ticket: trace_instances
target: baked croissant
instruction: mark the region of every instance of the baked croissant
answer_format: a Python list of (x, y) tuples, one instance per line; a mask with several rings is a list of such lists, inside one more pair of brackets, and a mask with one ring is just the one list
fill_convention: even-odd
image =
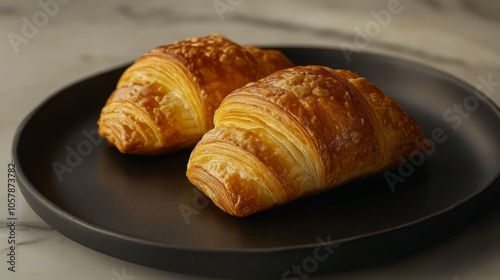
[(401, 157), (406, 158), (419, 148), (417, 144), (426, 143), (418, 123), (405, 113), (392, 98), (388, 97), (377, 87), (356, 74), (345, 70), (335, 70), (320, 66), (298, 66), (280, 71), (236, 90), (227, 96), (214, 115), (214, 128), (206, 133), (191, 153), (187, 169), (187, 178), (224, 211), (235, 216), (246, 216), (296, 199), (325, 191), (353, 179), (381, 172), (396, 165)]
[(278, 50), (264, 50), (251, 46), (243, 47), (217, 34), (205, 37), (188, 39), (168, 45), (158, 47), (137, 59), (123, 74), (119, 80), (116, 88), (107, 101), (98, 120), (99, 134), (123, 153), (138, 154), (159, 154), (187, 147), (193, 147), (201, 138), (204, 133), (213, 127), (213, 113), (224, 97), (235, 89), (272, 73), (277, 70), (293, 66), (291, 62)]

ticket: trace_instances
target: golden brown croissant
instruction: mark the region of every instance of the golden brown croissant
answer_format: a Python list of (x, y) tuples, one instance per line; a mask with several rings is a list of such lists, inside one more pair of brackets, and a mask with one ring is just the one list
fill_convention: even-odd
[(101, 113), (98, 123), (100, 135), (123, 153), (140, 154), (158, 154), (196, 145), (204, 133), (213, 127), (213, 113), (225, 96), (235, 89), (272, 73), (277, 70), (293, 66), (291, 62), (278, 50), (264, 50), (254, 47), (243, 47), (217, 34), (205, 37), (188, 39), (168, 45), (158, 47), (137, 59), (123, 74), (119, 80), (116, 89), (111, 95)]
[(426, 143), (418, 124), (399, 107), (393, 99), (387, 96), (378, 88), (356, 74), (345, 70), (336, 70), (319, 66), (299, 66), (279, 71), (236, 90), (227, 96), (215, 113), (213, 129), (206, 133), (193, 150), (188, 163), (187, 178), (212, 200), (222, 210), (236, 216), (245, 216), (286, 203), (301, 197), (325, 191), (353, 179), (381, 172), (398, 164), (400, 156), (406, 158), (418, 148), (417, 144)]

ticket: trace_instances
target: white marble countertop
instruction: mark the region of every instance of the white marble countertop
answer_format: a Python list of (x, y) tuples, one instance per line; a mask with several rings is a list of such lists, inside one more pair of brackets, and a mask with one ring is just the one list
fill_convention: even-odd
[[(480, 75), (497, 82), (489, 96), (500, 105), (500, 2), (485, 0), (440, 1), (436, 0), (318, 1), (267, 1), (263, 0), (165, 1), (100, 1), (41, 0), (36, 1), (1, 1), (0, 6), (0, 75), (2, 82), (0, 86), (0, 162), (4, 169), (0, 173), (0, 182), (7, 182), (7, 165), (10, 161), (12, 139), (16, 128), (22, 119), (45, 98), (61, 87), (92, 74), (132, 60), (155, 46), (192, 36), (199, 36), (217, 32), (243, 44), (309, 45), (339, 48), (344, 46), (401, 57), (427, 64), (456, 76), (476, 86)], [(16, 272), (8, 271), (7, 189), (5, 184), (0, 190), (0, 279), (137, 279), (200, 279), (152, 269), (106, 256), (76, 243), (54, 230), (39, 218), (21, 197), (17, 203), (17, 255)], [(436, 246), (413, 255), (376, 266), (317, 278), (322, 279), (500, 279), (500, 202), (481, 219), (459, 234)], [(390, 19), (365, 43), (355, 42), (357, 30), (376, 20), (371, 12), (387, 9), (389, 4), (398, 6)], [(214, 3), (228, 9), (222, 12), (214, 7)]]

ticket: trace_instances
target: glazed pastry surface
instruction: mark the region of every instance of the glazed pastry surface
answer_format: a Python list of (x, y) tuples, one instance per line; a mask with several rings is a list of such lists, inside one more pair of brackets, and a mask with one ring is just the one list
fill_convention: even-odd
[(183, 40), (172, 44), (158, 47), (137, 59), (123, 74), (119, 80), (116, 89), (112, 93), (102, 110), (98, 123), (100, 135), (123, 153), (155, 155), (170, 152), (186, 147), (193, 147), (204, 133), (213, 127), (213, 115), (223, 98), (235, 89), (272, 73), (277, 70), (293, 66), (291, 62), (278, 50), (264, 50), (251, 46), (243, 47), (218, 34), (208, 36)]
[(236, 90), (227, 96), (214, 115), (214, 128), (207, 132), (193, 150), (188, 165), (187, 178), (211, 199), (219, 208), (234, 216), (247, 216), (302, 197), (323, 192), (357, 178), (381, 172), (396, 165), (401, 157), (407, 158), (418, 149), (417, 143), (426, 143), (418, 123), (405, 113), (395, 101), (370, 82), (354, 73), (344, 70), (335, 70), (320, 66), (299, 66), (279, 71)]

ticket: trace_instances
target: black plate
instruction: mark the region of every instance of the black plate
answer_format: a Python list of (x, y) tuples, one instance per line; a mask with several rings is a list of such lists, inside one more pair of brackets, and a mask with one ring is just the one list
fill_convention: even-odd
[(366, 178), (315, 197), (311, 197), (246, 218), (234, 218), (220, 211), (193, 187), (184, 176), (189, 150), (159, 157), (143, 157), (123, 155), (98, 138), (95, 132), (99, 113), (125, 66), (86, 79), (59, 91), (33, 111), (19, 127), (14, 141), (13, 154), (22, 193), (35, 212), (58, 231), (79, 243), (100, 252), (135, 263), (175, 272), (222, 277), (298, 277), (318, 273), (330, 273), (377, 263), (412, 253), (437, 243), (465, 228), (497, 200), (499, 192), (500, 152), (500, 110), (473, 87), (443, 73), (418, 64), (394, 58), (366, 53), (352, 54), (350, 64), (341, 50), (283, 47), (283, 51), (297, 64), (317, 64), (352, 70), (366, 77), (396, 99), (421, 125), (425, 134), (435, 145), (429, 152), (391, 171), (389, 182), (384, 174)]

